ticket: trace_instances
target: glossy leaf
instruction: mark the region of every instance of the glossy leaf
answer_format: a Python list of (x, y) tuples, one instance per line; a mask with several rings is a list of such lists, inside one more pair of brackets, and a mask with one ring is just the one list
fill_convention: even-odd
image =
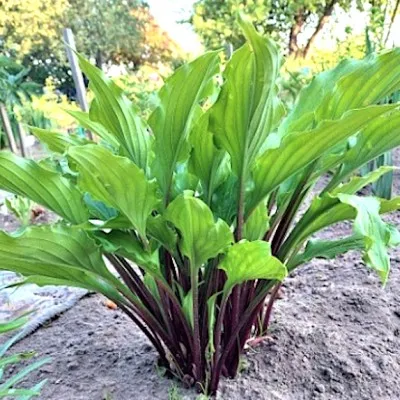
[(197, 268), (202, 266), (208, 259), (215, 257), (226, 249), (233, 241), (233, 236), (229, 227), (224, 221), (220, 219), (215, 222), (212, 212), (205, 203), (194, 197), (190, 192), (186, 192), (178, 197), (168, 206), (165, 217), (169, 221), (179, 230), (181, 236), (181, 240), (179, 245), (182, 253), (189, 258), (192, 266)]
[(361, 177), (359, 176), (352, 177), (348, 182), (341, 184), (334, 189), (329, 192), (334, 195), (341, 193), (348, 194), (354, 194), (369, 184), (374, 183), (384, 175), (393, 171), (398, 167), (390, 166), (383, 166)]
[(95, 236), (100, 242), (105, 252), (110, 253), (114, 253), (132, 261), (145, 270), (153, 275), (159, 275), (159, 268), (158, 251), (151, 252), (145, 250), (139, 240), (132, 234), (128, 232), (114, 230), (107, 234), (100, 232)]
[(92, 142), (83, 138), (81, 138), (75, 135), (65, 134), (60, 133), (34, 127), (30, 127), (30, 131), (43, 143), (47, 146), (50, 151), (62, 154), (71, 146), (78, 145), (84, 145)]
[(2, 258), (0, 268), (22, 274), (27, 277), (39, 277), (33, 282), (42, 283), (41, 278), (47, 279), (45, 284), (60, 282), (59, 284), (77, 286), (102, 293), (114, 299), (120, 299), (118, 292), (109, 282), (115, 283), (112, 275), (107, 269), (102, 259), (99, 248), (95, 243), (85, 232), (74, 229), (65, 228), (61, 227), (35, 227), (27, 228), (23, 234), (9, 235), (0, 231), (0, 251)]
[(214, 134), (219, 145), (230, 154), (233, 170), (237, 176), (246, 176), (255, 158), (259, 152), (268, 135), (276, 126), (283, 113), (283, 108), (276, 95), (276, 87), (275, 83), (280, 66), (280, 58), (275, 44), (270, 40), (258, 34), (252, 24), (242, 18), (240, 24), (247, 39), (248, 43), (234, 53), (231, 59), (227, 64), (223, 75), (224, 83), (217, 101), (210, 112), (210, 129)]
[(154, 150), (155, 156), (154, 172), (164, 193), (165, 203), (168, 203), (173, 177), (177, 163), (184, 161), (188, 158), (190, 149), (188, 139), (192, 127), (200, 115), (200, 102), (206, 98), (212, 91), (213, 82), (212, 80), (218, 71), (218, 52), (209, 52), (190, 63), (182, 66), (168, 79), (159, 93), (159, 105), (149, 118), (149, 124), (155, 136)]
[(393, 106), (372, 106), (367, 108), (353, 111), (346, 114), (339, 120), (329, 121), (322, 122), (318, 127), (312, 130), (293, 134), (286, 137), (278, 148), (267, 150), (258, 160), (255, 168), (253, 172), (253, 176), (255, 183), (255, 189), (252, 195), (252, 199), (250, 211), (264, 198), (287, 179), (315, 160), (319, 158), (325, 153), (344, 140), (355, 134), (364, 126), (393, 109)]
[(286, 277), (287, 273), (286, 267), (277, 258), (272, 256), (270, 244), (260, 240), (250, 242), (248, 241), (242, 241), (233, 245), (228, 251), (222, 262), (220, 263), (219, 268), (225, 271), (227, 278), (225, 285), (225, 290), (228, 291), (238, 284), (251, 280), (261, 279), (282, 280)]
[(365, 245), (365, 241), (361, 235), (353, 235), (342, 239), (334, 240), (328, 240), (312, 239), (307, 242), (304, 252), (295, 256), (288, 264), (288, 269), (291, 270), (297, 266), (306, 263), (315, 258), (332, 259), (351, 250), (362, 250)]
[(364, 126), (357, 138), (356, 144), (350, 150), (345, 153), (339, 173), (335, 176), (333, 184), (339, 182), (344, 179), (353, 172), (369, 161), (372, 160), (385, 152), (394, 148), (400, 145), (400, 110), (393, 110), (391, 113), (385, 114), (369, 122), (368, 125)]
[(73, 223), (81, 223), (86, 221), (89, 215), (83, 201), (83, 195), (70, 181), (59, 174), (39, 166), (36, 162), (16, 156), (8, 152), (4, 151), (0, 153), (0, 188), (14, 194), (26, 197), (46, 207)]
[[(134, 163), (145, 171), (147, 171), (149, 154), (150, 154), (150, 137), (145, 124), (135, 112), (133, 104), (125, 95), (122, 90), (111, 79), (106, 77), (103, 72), (79, 55), (78, 55), (81, 68), (90, 81), (89, 87), (95, 93), (95, 112), (90, 109), (90, 119), (104, 126), (108, 132), (110, 132), (124, 149)], [(101, 132), (104, 137), (104, 130)]]
[(69, 148), (68, 155), (76, 164), (79, 172), (78, 185), (84, 191), (89, 192), (93, 199), (101, 201), (121, 212), (131, 223), (133, 227), (137, 230), (141, 238), (146, 242), (146, 221), (152, 211), (156, 208), (158, 201), (156, 194), (156, 187), (154, 183), (147, 181), (144, 172), (131, 161), (126, 158), (114, 155), (109, 151), (97, 145), (89, 145)]
[[(90, 118), (90, 114), (85, 112), (72, 110), (67, 110), (68, 113), (84, 128), (90, 131), (94, 134), (98, 136), (102, 139), (107, 142), (112, 146), (118, 149), (120, 146), (119, 142), (113, 134), (109, 132), (105, 126), (100, 123), (95, 121)], [(93, 115), (93, 108), (95, 108), (96, 100), (93, 100), (92, 106), (91, 104), (92, 113)]]
[(354, 208), (357, 212), (354, 224), (354, 233), (360, 235), (364, 238), (365, 247), (364, 260), (369, 266), (377, 271), (384, 285), (388, 278), (390, 267), (390, 259), (387, 250), (391, 242), (392, 231), (393, 227), (389, 228), (387, 224), (380, 219), (380, 202), (377, 198), (367, 197), (362, 198), (357, 196), (344, 194), (339, 194), (338, 196), (341, 202)]
[(190, 136), (190, 141), (193, 147), (190, 157), (189, 166), (189, 170), (199, 178), (201, 182), (204, 194), (204, 199), (210, 206), (212, 197), (215, 191), (226, 179), (229, 173), (229, 158), (225, 151), (217, 149), (214, 143), (213, 135), (209, 129), (209, 112), (200, 117)]
[(392, 93), (400, 87), (400, 72), (396, 67), (400, 61), (400, 49), (394, 49), (378, 55), (373, 55), (362, 60), (343, 60), (336, 68), (324, 72), (315, 77), (310, 84), (302, 90), (293, 109), (283, 123), (280, 129), (282, 135), (298, 130), (310, 129), (321, 121), (341, 118), (345, 112), (354, 109), (370, 106)]
[(243, 238), (244, 238), (250, 241), (258, 240), (263, 238), (267, 231), (269, 227), (269, 217), (266, 204), (265, 205), (262, 201), (256, 209), (247, 220), (244, 225), (243, 234)]

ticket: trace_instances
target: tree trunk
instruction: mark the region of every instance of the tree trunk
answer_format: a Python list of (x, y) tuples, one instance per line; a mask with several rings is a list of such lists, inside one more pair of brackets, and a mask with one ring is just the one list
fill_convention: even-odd
[(316, 38), (327, 22), (332, 14), (335, 4), (339, 1), (337, 0), (332, 0), (331, 2), (327, 4), (322, 15), (319, 20), (316, 28), (312, 35), (308, 41), (302, 53), (303, 57), (305, 58), (307, 57), (310, 50), (316, 39)]
[(1, 103), (0, 106), (0, 114), (3, 124), (10, 150), (15, 154), (17, 154), (18, 150), (16, 144), (12, 130), (11, 125), (7, 111), (5, 105)]
[(300, 10), (295, 17), (295, 21), (291, 28), (290, 32), (289, 41), (289, 55), (295, 54), (296, 59), (299, 54), (300, 49), (298, 45), (298, 36), (304, 24), (305, 19), (302, 10)]
[(389, 39), (391, 32), (392, 27), (394, 23), (397, 13), (399, 9), (400, 4), (400, 0), (397, 0), (395, 6), (390, 22), (387, 33), (386, 38), (384, 42), (384, 45), (386, 45)]
[(95, 60), (96, 66), (100, 69), (102, 70), (103, 61), (103, 57), (102, 53), (100, 49), (98, 49), (96, 53)]

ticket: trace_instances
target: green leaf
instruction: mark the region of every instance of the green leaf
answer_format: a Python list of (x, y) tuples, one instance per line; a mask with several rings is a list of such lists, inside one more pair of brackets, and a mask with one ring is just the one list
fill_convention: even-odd
[(251, 241), (242, 241), (233, 245), (228, 251), (218, 268), (224, 270), (227, 275), (227, 280), (225, 284), (225, 291), (229, 291), (236, 285), (250, 280), (263, 279), (282, 280), (286, 277), (287, 273), (286, 267), (276, 257), (272, 256), (271, 251), (270, 243), (261, 240)]
[(398, 168), (397, 167), (391, 166), (383, 166), (361, 177), (357, 176), (351, 178), (349, 182), (342, 184), (338, 186), (329, 193), (332, 195), (336, 195), (340, 193), (349, 194), (354, 194), (369, 184), (373, 183), (379, 179), (384, 175)]
[(227, 224), (220, 219), (215, 222), (212, 212), (205, 203), (195, 197), (189, 192), (185, 192), (184, 194), (176, 198), (168, 207), (165, 214), (165, 218), (172, 223), (179, 231), (181, 236), (180, 247), (182, 253), (188, 257), (193, 267), (198, 268), (205, 263), (208, 259), (213, 258), (224, 251), (233, 241), (233, 235)]
[(68, 155), (76, 164), (79, 172), (78, 185), (83, 191), (89, 192), (93, 199), (101, 201), (119, 211), (130, 221), (132, 225), (138, 232), (142, 240), (146, 243), (146, 220), (158, 204), (158, 200), (156, 196), (156, 186), (154, 182), (148, 182), (143, 171), (131, 161), (126, 158), (114, 155), (109, 151), (97, 145), (88, 145), (69, 148)]
[(75, 135), (65, 134), (55, 132), (33, 127), (30, 127), (30, 131), (43, 143), (47, 146), (50, 151), (62, 154), (71, 146), (78, 145), (84, 145), (92, 142), (83, 138), (81, 138)]
[(168, 224), (167, 220), (163, 216), (159, 214), (155, 216), (150, 216), (147, 221), (147, 226), (148, 234), (155, 239), (169, 251), (173, 254), (177, 253), (176, 252), (177, 237), (176, 233)]
[(352, 235), (352, 236), (336, 240), (325, 240), (313, 239), (308, 241), (303, 253), (297, 255), (289, 262), (288, 267), (289, 271), (300, 265), (305, 263), (315, 258), (332, 259), (351, 250), (362, 250), (364, 247), (364, 238), (360, 235)]
[(309, 85), (302, 90), (291, 113), (287, 117), (280, 128), (282, 134), (298, 130), (303, 130), (311, 128), (321, 121), (341, 118), (344, 113), (350, 110), (372, 105), (400, 88), (400, 71), (396, 67), (400, 62), (400, 49), (395, 49), (376, 55), (372, 55), (362, 60), (344, 60), (336, 68), (324, 72), (316, 76)]
[(339, 194), (338, 197), (342, 203), (347, 204), (355, 209), (357, 213), (354, 223), (354, 232), (364, 238), (365, 248), (364, 260), (369, 266), (377, 271), (384, 285), (387, 281), (390, 268), (390, 259), (387, 250), (390, 244), (393, 233), (393, 227), (388, 228), (388, 226), (380, 217), (380, 201), (372, 197), (366, 197), (362, 198), (357, 196), (344, 194)]
[[(148, 159), (150, 152), (150, 136), (142, 119), (136, 114), (133, 104), (125, 95), (122, 89), (117, 86), (112, 80), (106, 77), (102, 71), (93, 65), (78, 54), (79, 62), (82, 70), (89, 79), (90, 83), (89, 86), (96, 96), (95, 102), (96, 106), (94, 110), (90, 109), (90, 119), (104, 126), (106, 130), (114, 136), (135, 164), (146, 172), (148, 165)], [(100, 132), (104, 135), (104, 130)]]
[(0, 334), (14, 330), (15, 330), (27, 323), (28, 319), (25, 315), (21, 317), (8, 322), (0, 322)]
[(353, 111), (346, 113), (341, 119), (332, 121), (325, 121), (318, 125), (318, 127), (309, 131), (291, 134), (284, 138), (281, 144), (278, 148), (267, 150), (258, 160), (253, 172), (255, 187), (249, 207), (249, 215), (258, 203), (287, 179), (326, 153), (335, 146), (356, 133), (364, 126), (370, 123), (380, 116), (390, 111), (394, 106), (372, 106), (367, 108)]
[(266, 204), (265, 205), (262, 201), (259, 205), (246, 221), (244, 225), (243, 232), (243, 238), (244, 238), (250, 241), (254, 241), (260, 239), (262, 239), (269, 228), (269, 217)]
[[(341, 221), (354, 219), (356, 214), (354, 209), (342, 203), (337, 197), (340, 193), (352, 195), (365, 186), (373, 182), (394, 167), (382, 167), (377, 170), (373, 171), (362, 177), (354, 177), (348, 182), (338, 187), (332, 191), (332, 194), (326, 193), (323, 195), (314, 198), (310, 206), (298, 223), (290, 235), (292, 239), (296, 237), (296, 242), (301, 242), (309, 236), (325, 227)], [(400, 209), (400, 197), (389, 200), (380, 199), (380, 213), (383, 214)]]
[(229, 172), (229, 158), (224, 150), (218, 150), (214, 144), (212, 133), (209, 130), (209, 113), (205, 113), (199, 120), (192, 132), (190, 136), (190, 141), (193, 146), (189, 162), (189, 170), (200, 179), (204, 194), (203, 198), (209, 206), (215, 190), (227, 179)]
[(231, 157), (232, 169), (237, 176), (247, 176), (250, 167), (258, 154), (268, 135), (276, 126), (283, 114), (283, 108), (277, 96), (277, 90), (275, 82), (280, 68), (280, 58), (275, 44), (270, 40), (258, 34), (252, 24), (246, 20), (241, 19), (240, 24), (247, 39), (248, 43), (235, 52), (226, 67), (223, 75), (224, 83), (217, 101), (210, 111), (210, 129), (214, 134), (218, 144), (228, 152)]
[(189, 134), (200, 113), (200, 102), (210, 94), (213, 84), (212, 80), (218, 71), (218, 52), (209, 52), (190, 63), (182, 66), (168, 79), (160, 91), (159, 96), (160, 103), (149, 118), (149, 124), (155, 136), (154, 150), (155, 158), (154, 173), (157, 177), (164, 194), (165, 203), (168, 203), (174, 174), (177, 163), (185, 161), (188, 157), (190, 149), (188, 141)]
[[(102, 124), (91, 119), (89, 113), (78, 111), (66, 110), (72, 117), (76, 119), (79, 124), (85, 129), (90, 131), (102, 139), (107, 142), (113, 147), (118, 149), (120, 147), (120, 143), (118, 141)], [(93, 109), (93, 103), (92, 106)]]
[(369, 161), (374, 159), (380, 155), (396, 147), (400, 146), (400, 113), (398, 109), (391, 112), (380, 116), (370, 121), (361, 131), (357, 137), (356, 144), (349, 150), (345, 153), (339, 173), (335, 177), (333, 183), (329, 186), (333, 186), (345, 178), (354, 171)]
[[(10, 389), (15, 385), (24, 379), (28, 375), (32, 372), (42, 367), (42, 366), (50, 361), (50, 358), (44, 358), (46, 359), (39, 360), (27, 366), (17, 373), (13, 375), (2, 384), (0, 386), (0, 393), (9, 390), (7, 394), (8, 396), (12, 395), (14, 389)], [(25, 397), (29, 393), (24, 393)]]
[[(90, 213), (91, 217), (99, 218), (100, 220), (107, 221), (115, 219), (118, 215), (118, 211), (114, 208), (106, 206), (103, 202), (94, 200), (89, 193), (85, 193), (84, 198), (85, 203), (87, 206)], [(129, 221), (126, 221), (128, 227), (130, 226)]]
[[(388, 173), (381, 177), (372, 185), (373, 191), (375, 195), (381, 198), (390, 199), (392, 196), (393, 184), (393, 180), (394, 176), (393, 170), (388, 172)], [(374, 169), (378, 168), (381, 166), (393, 166), (393, 162), (392, 151), (388, 151), (377, 158), (373, 161), (373, 165)]]
[(131, 233), (115, 230), (107, 234), (102, 232), (97, 233), (96, 237), (100, 242), (105, 252), (110, 253), (114, 253), (132, 261), (145, 270), (153, 275), (159, 275), (160, 270), (158, 256), (158, 250), (151, 252), (145, 250), (139, 240)]
[(0, 231), (0, 252), (1, 262), (0, 269), (12, 271), (28, 277), (39, 277), (33, 281), (42, 284), (41, 278), (46, 279), (45, 283), (49, 285), (49, 278), (53, 284), (57, 281), (62, 285), (78, 286), (103, 293), (113, 299), (119, 299), (120, 295), (110, 282), (114, 282), (114, 277), (107, 269), (102, 259), (99, 248), (91, 238), (83, 231), (59, 226), (54, 227), (44, 226), (28, 227), (22, 234), (12, 236)]
[(87, 220), (89, 216), (88, 211), (83, 201), (83, 195), (70, 181), (59, 174), (39, 166), (36, 162), (19, 157), (3, 150), (0, 154), (0, 188), (14, 194), (26, 197), (46, 207), (73, 223), (81, 223)]

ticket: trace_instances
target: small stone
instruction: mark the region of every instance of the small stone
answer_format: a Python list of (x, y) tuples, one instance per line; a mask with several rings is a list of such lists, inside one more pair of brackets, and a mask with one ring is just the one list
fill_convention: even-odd
[(76, 361), (72, 361), (67, 364), (67, 368), (70, 372), (71, 371), (78, 369), (79, 365)]
[(317, 383), (315, 387), (315, 391), (317, 391), (319, 393), (324, 393), (325, 391), (325, 386), (323, 384), (319, 383)]
[(325, 379), (328, 381), (332, 380), (333, 376), (333, 371), (329, 368), (323, 368), (321, 371), (324, 378)]
[(147, 344), (143, 346), (143, 351), (147, 353), (153, 350), (153, 347), (151, 345)]

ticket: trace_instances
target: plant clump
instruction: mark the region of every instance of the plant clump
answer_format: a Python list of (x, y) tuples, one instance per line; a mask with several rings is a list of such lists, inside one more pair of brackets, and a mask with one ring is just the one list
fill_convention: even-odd
[[(380, 104), (381, 100), (400, 88), (400, 50), (396, 49), (358, 61), (346, 60), (333, 69), (319, 74), (300, 93), (291, 111), (286, 112), (279, 99), (276, 83), (282, 63), (276, 46), (271, 40), (260, 35), (246, 19), (240, 18), (240, 25), (247, 41), (226, 64), (220, 80), (216, 79), (221, 69), (219, 51), (209, 52), (176, 70), (158, 93), (157, 107), (146, 121), (140, 117), (121, 89), (99, 70), (80, 56), (80, 63), (95, 96), (88, 113), (70, 111), (81, 126), (98, 136), (97, 142), (35, 128), (34, 133), (54, 154), (50, 160), (37, 162), (20, 158), (8, 152), (0, 152), (0, 188), (28, 198), (58, 214), (61, 219), (55, 225), (33, 226), (12, 235), (0, 232), (0, 268), (15, 271), (25, 276), (25, 281), (39, 284), (78, 286), (104, 294), (135, 322), (157, 350), (160, 364), (181, 381), (215, 395), (221, 376), (235, 377), (247, 340), (267, 332), (273, 303), (282, 280), (296, 268), (316, 257), (332, 258), (349, 250), (360, 250), (366, 265), (377, 271), (383, 283), (388, 280), (390, 264), (387, 249), (399, 243), (399, 234), (395, 227), (382, 221), (381, 214), (400, 209), (400, 198), (360, 197), (358, 191), (394, 169), (385, 165), (360, 177), (358, 171), (366, 163), (400, 144), (400, 112), (397, 104)], [(325, 240), (313, 239), (313, 234), (344, 219), (354, 221), (353, 233), (347, 237)], [(328, 176), (327, 184), (315, 192), (309, 206), (303, 202), (321, 176)]]

